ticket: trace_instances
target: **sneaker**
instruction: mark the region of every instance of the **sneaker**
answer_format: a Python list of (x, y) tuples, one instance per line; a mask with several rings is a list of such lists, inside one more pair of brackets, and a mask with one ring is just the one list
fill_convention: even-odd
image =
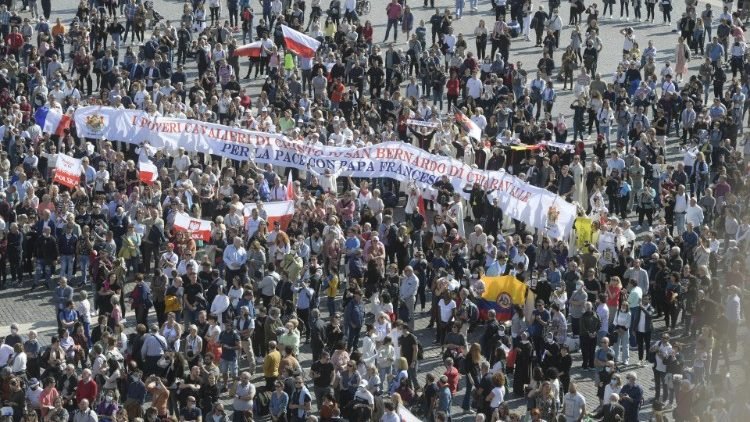
[(629, 361), (627, 361), (627, 360), (623, 362), (624, 367), (625, 366), (629, 366), (629, 364), (630, 366)]
[(636, 225), (634, 228), (634, 230), (639, 230), (641, 229), (641, 225)]

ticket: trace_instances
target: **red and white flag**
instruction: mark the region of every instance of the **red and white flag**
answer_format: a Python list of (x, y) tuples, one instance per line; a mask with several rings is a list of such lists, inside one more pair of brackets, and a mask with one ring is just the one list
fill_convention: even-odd
[(301, 57), (310, 58), (314, 58), (320, 45), (320, 41), (307, 35), (282, 24), (282, 28), (284, 39), (285, 48)]
[(80, 159), (77, 159), (64, 154), (58, 154), (57, 159), (57, 163), (54, 174), (53, 182), (55, 182), (70, 188), (74, 188), (79, 185), (82, 172), (82, 164)]
[(294, 184), (292, 178), (292, 173), (290, 172), (288, 173), (287, 188), (287, 199), (290, 200), (296, 200), (296, 194), (294, 188)]
[(209, 241), (211, 237), (212, 223), (211, 221), (196, 219), (191, 217), (185, 213), (180, 213), (175, 216), (174, 225), (174, 230), (179, 231), (188, 232), (193, 239), (200, 240)]
[(249, 44), (242, 45), (234, 50), (233, 54), (234, 56), (249, 57), (260, 57), (262, 52), (263, 46), (263, 40), (260, 41), (256, 41)]
[[(273, 230), (275, 222), (279, 222), (281, 230), (286, 230), (294, 214), (294, 200), (289, 200), (285, 201), (263, 203), (263, 208), (267, 215), (267, 222), (269, 230)], [(245, 224), (250, 216), (253, 209), (257, 208), (256, 203), (247, 203), (244, 207)]]
[(464, 114), (461, 110), (454, 106), (454, 116), (456, 123), (460, 125), (463, 130), (465, 131), (468, 136), (478, 141), (481, 140), (482, 131), (477, 124)]
[(424, 197), (420, 194), (417, 201), (417, 211), (422, 217), (426, 219), (427, 218), (425, 202), (424, 201)]
[(150, 185), (157, 179), (158, 174), (158, 170), (156, 166), (150, 161), (139, 161), (138, 168), (139, 179), (145, 184)]

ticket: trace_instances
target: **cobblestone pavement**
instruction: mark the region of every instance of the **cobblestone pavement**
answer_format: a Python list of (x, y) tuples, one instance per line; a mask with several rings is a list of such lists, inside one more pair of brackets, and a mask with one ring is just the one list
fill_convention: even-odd
[[(25, 334), (30, 328), (38, 331), (43, 343), (47, 343), (56, 330), (54, 308), (50, 301), (51, 292), (46, 290), (38, 290), (30, 293), (27, 288), (3, 290), (0, 294), (0, 335), (8, 335), (10, 323), (19, 323), (20, 333)], [(424, 385), (427, 372), (439, 376), (444, 370), (439, 346), (432, 343), (435, 338), (435, 329), (426, 329), (429, 318), (428, 313), (418, 312), (415, 324), (415, 332), (425, 350), (425, 358), (420, 364), (418, 377), (420, 385)], [(595, 380), (596, 372), (580, 370), (581, 357), (579, 352), (573, 354), (574, 368), (571, 372), (571, 381), (578, 383), (578, 389), (586, 398), (588, 411), (593, 411), (598, 403)], [(653, 396), (653, 376), (651, 366), (639, 367), (632, 364), (621, 371), (633, 371), (637, 374), (647, 402), (642, 409), (640, 420), (649, 420), (651, 413), (650, 400)], [(452, 409), (454, 421), (466, 421), (473, 420), (473, 415), (464, 412), (460, 407), (465, 391), (463, 380), (460, 389), (454, 398)], [(747, 365), (742, 365), (737, 358), (741, 355), (735, 355), (731, 369), (734, 380), (743, 380), (748, 371)], [(309, 345), (302, 345), (299, 359), (303, 368), (310, 368), (312, 363)], [(508, 403), (512, 410), (521, 413), (525, 412), (526, 399), (513, 397)], [(477, 340), (483, 329), (480, 325), (469, 337), (469, 343)], [(132, 312), (127, 315), (129, 332), (134, 326), (134, 318)], [(254, 377), (255, 386), (265, 385), (261, 374)], [(655, 321), (655, 329), (659, 331), (663, 330), (663, 318)], [(637, 362), (637, 352), (631, 351), (631, 362)], [(747, 338), (747, 332), (741, 332), (740, 338)], [(150, 321), (155, 321), (155, 316), (152, 312)], [(680, 343), (680, 337), (673, 340)], [(229, 408), (229, 400), (224, 404)], [(325, 310), (322, 316), (327, 317)]]

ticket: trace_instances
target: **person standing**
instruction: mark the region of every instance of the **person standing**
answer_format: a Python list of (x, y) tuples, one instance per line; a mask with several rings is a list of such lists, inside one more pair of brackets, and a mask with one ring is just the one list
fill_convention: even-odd
[(615, 361), (618, 361), (618, 354), (619, 356), (619, 362), (625, 365), (629, 365), (629, 341), (631, 329), (631, 324), (632, 320), (630, 310), (627, 302), (622, 302), (619, 308), (616, 312), (612, 323), (613, 325), (612, 329), (617, 330), (618, 338), (614, 348)]
[(253, 410), (253, 401), (256, 394), (256, 386), (250, 381), (251, 377), (248, 372), (243, 372), (240, 376), (240, 380), (236, 387), (236, 390), (233, 396), (232, 406), (235, 413), (239, 413), (244, 417), (239, 417), (236, 414), (234, 420), (238, 421), (253, 420), (247, 415)]
[(268, 344), (268, 352), (263, 361), (263, 371), (267, 390), (271, 390), (276, 381), (279, 377), (279, 369), (281, 361), (281, 354), (277, 349), (277, 345), (276, 341), (270, 341)]
[(401, 327), (401, 336), (398, 340), (399, 347), (401, 356), (407, 360), (408, 366), (407, 370), (408, 378), (416, 391), (419, 387), (417, 376), (419, 355), (419, 341), (415, 335), (410, 332), (410, 329), (407, 324), (402, 323)]
[[(447, 375), (443, 375), (439, 378), (438, 385), (439, 390), (437, 394), (435, 412), (437, 414), (442, 414), (446, 416), (446, 420), (450, 420), (450, 412), (453, 394), (451, 392)], [(463, 0), (456, 0), (461, 1)]]
[(42, 236), (37, 239), (35, 252), (37, 266), (31, 290), (34, 290), (41, 281), (43, 279), (48, 281), (51, 280), (55, 262), (58, 258), (58, 248), (57, 243), (51, 235), (51, 227), (45, 224), (42, 230)]
[(353, 299), (349, 301), (344, 312), (344, 322), (347, 328), (347, 349), (354, 352), (358, 347), (359, 338), (364, 322), (364, 308), (362, 302), (362, 293), (360, 290), (356, 290), (353, 295)]
[[(419, 284), (419, 281), (411, 266), (406, 266), (403, 271), (399, 288), (399, 297), (408, 311), (409, 318), (407, 322), (410, 330), (414, 330), (414, 309), (416, 301), (416, 296)], [(396, 308), (394, 311), (398, 313)]]
[(667, 367), (666, 362), (672, 354), (672, 347), (670, 343), (670, 337), (666, 332), (662, 336), (661, 340), (653, 345), (650, 350), (654, 355), (654, 364), (653, 368), (655, 393), (654, 400), (659, 401), (662, 397), (661, 393), (663, 392), (663, 398), (668, 399), (670, 387), (666, 382)]
[(634, 331), (636, 337), (638, 352), (639, 366), (644, 366), (644, 353), (648, 351), (651, 341), (651, 335), (653, 331), (653, 319), (655, 311), (650, 304), (650, 296), (644, 296), (639, 306), (631, 309), (630, 313), (632, 316), (631, 331)]
[(386, 42), (390, 33), (391, 28), (394, 30), (393, 37), (394, 44), (397, 40), (398, 28), (398, 23), (402, 16), (403, 10), (402, 6), (396, 0), (392, 0), (386, 7), (387, 21), (387, 26), (385, 36), (383, 42)]
[(51, 0), (41, 0), (41, 4), (42, 10), (43, 15), (46, 20), (49, 20), (51, 13)]
[(589, 369), (594, 369), (594, 356), (597, 340), (597, 336), (601, 322), (598, 315), (593, 312), (593, 306), (590, 302), (586, 302), (584, 308), (584, 313), (581, 319), (580, 337), (581, 341), (581, 350), (583, 359), (583, 363), (582, 367), (584, 370)]
[(576, 383), (571, 383), (569, 387), (569, 392), (564, 396), (562, 413), (564, 416), (566, 422), (577, 422), (582, 420), (586, 415), (586, 401), (583, 395), (578, 392)]
[(294, 380), (294, 390), (290, 397), (289, 403), (290, 415), (290, 422), (305, 422), (312, 409), (311, 410), (312, 397), (305, 385), (302, 376), (297, 376)]
[[(220, 368), (223, 378), (223, 387), (222, 391), (234, 391), (237, 387), (235, 384), (238, 373), (238, 355), (237, 351), (241, 349), (241, 338), (235, 327), (235, 321), (228, 318), (224, 320), (224, 329), (219, 335), (218, 341), (221, 346), (221, 353)], [(231, 378), (232, 388), (228, 387)]]
[(144, 362), (144, 376), (149, 377), (157, 372), (157, 362), (168, 348), (166, 339), (159, 333), (159, 328), (156, 324), (152, 324), (150, 328), (150, 332), (144, 339), (141, 347), (140, 354)]
[(313, 384), (316, 401), (318, 408), (320, 409), (323, 403), (325, 396), (332, 393), (335, 379), (336, 379), (334, 366), (330, 359), (330, 355), (326, 350), (320, 353), (320, 359), (314, 362), (311, 367), (311, 375), (313, 379)]
[(643, 390), (641, 386), (637, 384), (637, 376), (633, 371), (626, 374), (627, 383), (622, 388), (620, 392), (620, 403), (625, 411), (625, 415), (624, 422), (638, 422), (638, 417), (640, 408), (643, 403)]
[(144, 275), (139, 273), (135, 277), (136, 284), (130, 294), (131, 306), (135, 312), (137, 324), (147, 325), (147, 318), (149, 310), (153, 304), (153, 297), (150, 289), (144, 282)]

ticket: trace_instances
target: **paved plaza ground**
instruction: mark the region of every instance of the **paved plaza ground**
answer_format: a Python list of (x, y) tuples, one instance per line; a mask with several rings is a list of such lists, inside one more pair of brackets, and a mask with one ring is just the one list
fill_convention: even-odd
[[(601, 21), (601, 36), (605, 46), (601, 54), (598, 67), (603, 79), (610, 81), (621, 56), (623, 36), (618, 32), (625, 27), (633, 27), (642, 50), (648, 40), (653, 41), (658, 51), (657, 58), (658, 70), (666, 59), (674, 62), (674, 51), (678, 35), (673, 32), (674, 26), (686, 7), (681, 0), (675, 0), (672, 27), (662, 25), (660, 15), (654, 24), (608, 20)], [(45, 344), (56, 329), (54, 308), (50, 301), (51, 291), (37, 289), (31, 293), (27, 287), (0, 291), (0, 334), (7, 334), (11, 322), (19, 323), (22, 334), (36, 328)], [(426, 314), (417, 314), (416, 333), (425, 348), (425, 359), (420, 370), (420, 384), (424, 384), (424, 377), (427, 372), (442, 373), (443, 369), (439, 348), (433, 345), (434, 331), (425, 329), (429, 318)], [(474, 50), (473, 32), (480, 19), (484, 19), (491, 28), (495, 18), (488, 0), (479, 1), (479, 10), (475, 13), (471, 12), (467, 1), (464, 17), (454, 23), (455, 33), (465, 33), (470, 50)], [(521, 61), (526, 69), (535, 69), (542, 50), (519, 37), (512, 40), (510, 62)], [(579, 382), (579, 389), (587, 398), (589, 412), (596, 407), (596, 387), (594, 381), (595, 372), (580, 372), (580, 353), (575, 353), (572, 380)], [(372, 12), (363, 18), (371, 21), (375, 28), (374, 41), (382, 41), (385, 30), (385, 1), (372, 0)], [(154, 0), (155, 8), (168, 19), (178, 23), (182, 10), (182, 1), (166, 0)], [(77, 0), (53, 0), (53, 10), (52, 19), (59, 17), (65, 22), (69, 22), (75, 14)], [(637, 372), (647, 399), (653, 398), (653, 378), (650, 366), (639, 368), (632, 365), (626, 369)], [(558, 98), (554, 114), (561, 112), (570, 118), (571, 112), (569, 106), (573, 99), (572, 91), (558, 91)], [(422, 7), (421, 1), (408, 3), (415, 15), (415, 25), (421, 20), (428, 21), (432, 11)], [(455, 399), (453, 413), (454, 421), (467, 421), (474, 417), (463, 412), (459, 406), (464, 393), (462, 388)], [(310, 368), (310, 347), (306, 345), (302, 347), (300, 362), (304, 368)], [(668, 153), (670, 162), (682, 158), (675, 141), (671, 141)], [(251, 86), (251, 92), (258, 93), (262, 80), (242, 81), (242, 86)], [(560, 46), (567, 46), (572, 29), (566, 25), (562, 32)], [(511, 403), (513, 409), (522, 412), (525, 408), (525, 399), (514, 399)], [(564, 23), (568, 23), (568, 2), (563, 2), (560, 13)], [(453, 9), (454, 1), (438, 0), (435, 7)], [(642, 409), (641, 420), (648, 420), (651, 414), (650, 404), (646, 404)], [(747, 369), (733, 364), (732, 371), (742, 379)], [(694, 74), (701, 59), (695, 58), (691, 63), (690, 74)], [(711, 0), (716, 16), (721, 9), (720, 1)], [(188, 65), (188, 78), (196, 73), (195, 66)], [(400, 33), (398, 47), (404, 47), (405, 35)], [(663, 329), (663, 320), (659, 319), (656, 324), (657, 330)], [(131, 313), (127, 315), (131, 330), (134, 319)], [(560, 62), (561, 51), (555, 55), (556, 65)], [(253, 2), (256, 12), (260, 11), (260, 3)], [(700, 0), (698, 8), (702, 10), (705, 3)], [(327, 7), (329, 1), (323, 0), (323, 8)], [(481, 327), (474, 333), (475, 337), (482, 331)], [(747, 332), (743, 329), (741, 337), (746, 337)], [(247, 62), (242, 61), (240, 66), (245, 67)], [(539, 3), (534, 2), (534, 11)], [(614, 7), (619, 13), (619, 4)]]

